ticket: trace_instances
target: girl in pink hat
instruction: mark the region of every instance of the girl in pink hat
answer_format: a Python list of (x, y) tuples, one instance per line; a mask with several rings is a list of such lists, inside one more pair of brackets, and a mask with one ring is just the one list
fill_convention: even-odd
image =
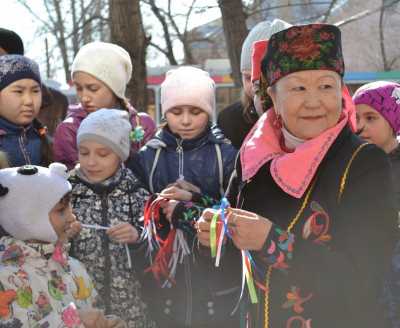
[[(390, 159), (392, 169), (393, 183), (396, 195), (396, 209), (400, 212), (400, 149), (397, 137), (400, 133), (400, 84), (395, 82), (377, 81), (365, 85), (359, 88), (353, 97), (357, 112), (357, 118), (358, 132), (361, 137), (371, 143), (375, 144), (384, 150), (388, 155)], [(398, 310), (400, 290), (399, 286), (400, 268), (400, 243), (398, 243), (392, 261), (392, 266), (387, 280), (385, 284), (384, 295), (384, 299), (387, 306), (388, 316), (392, 323), (392, 327), (398, 327), (400, 324), (400, 319)]]

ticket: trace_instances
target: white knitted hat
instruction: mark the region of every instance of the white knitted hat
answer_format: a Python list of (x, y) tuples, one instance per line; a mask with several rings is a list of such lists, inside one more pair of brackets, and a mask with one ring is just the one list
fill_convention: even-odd
[(74, 73), (80, 71), (90, 74), (107, 85), (114, 93), (119, 98), (124, 99), (125, 97), (126, 86), (131, 78), (132, 72), (132, 63), (128, 52), (121, 47), (115, 44), (102, 42), (93, 42), (85, 45), (79, 50), (72, 64), (72, 79)]
[(52, 163), (49, 168), (28, 165), (20, 167), (8, 168), (0, 170), (0, 182), (1, 186), (0, 195), (0, 224), (4, 229), (7, 232), (15, 238), (21, 240), (26, 240), (33, 239), (42, 241), (55, 243), (58, 238), (56, 233), (49, 219), (49, 211), (60, 201), (63, 196), (71, 190), (71, 186), (68, 180), (67, 167), (60, 163)]
[(130, 145), (129, 135), (131, 130), (131, 126), (127, 112), (122, 110), (104, 108), (97, 111), (90, 113), (82, 122), (77, 132), (77, 146), (84, 140), (92, 140), (108, 147), (113, 151), (124, 161), (129, 157)]
[(242, 47), (241, 56), (241, 61), (240, 66), (241, 72), (246, 71), (251, 71), (252, 46), (254, 42), (262, 40), (269, 40), (272, 35), (280, 31), (288, 28), (292, 26), (292, 25), (282, 20), (278, 19), (274, 19), (273, 21), (263, 21), (254, 26), (250, 31), (247, 36), (243, 43)]
[(171, 70), (166, 73), (166, 77), (164, 81), (161, 85), (161, 108), (163, 116), (170, 109), (177, 106), (192, 106), (197, 107), (207, 112), (210, 118), (212, 117), (215, 109), (215, 83), (206, 71), (190, 66), (183, 66), (176, 69)]

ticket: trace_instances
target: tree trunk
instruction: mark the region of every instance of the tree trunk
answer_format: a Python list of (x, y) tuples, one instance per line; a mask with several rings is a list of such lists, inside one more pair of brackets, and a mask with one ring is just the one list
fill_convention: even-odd
[(146, 111), (147, 107), (147, 85), (146, 62), (145, 64), (147, 42), (142, 22), (142, 18), (140, 8), (140, 0), (109, 0), (110, 10), (111, 42), (115, 43), (127, 50), (131, 57), (133, 66), (133, 75), (131, 80), (128, 84), (127, 95), (131, 100), (132, 104), (139, 110)]
[(383, 70), (385, 71), (389, 71), (390, 69), (387, 58), (385, 49), (384, 30), (383, 24), (384, 22), (384, 15), (385, 7), (384, 9), (385, 0), (382, 0), (382, 7), (380, 11), (379, 24), (379, 25), (380, 45), (383, 63)]
[(244, 12), (243, 5), (241, 0), (218, 0), (218, 2), (221, 12), (226, 43), (232, 71), (232, 75), (235, 85), (241, 86), (240, 57), (242, 44), (248, 32), (246, 24), (246, 16)]
[(63, 62), (63, 65), (66, 78), (66, 81), (70, 81), (71, 77), (69, 61), (68, 56), (67, 43), (66, 45), (65, 33), (64, 24), (61, 12), (60, 4), (58, 0), (53, 0), (53, 5), (56, 13), (57, 25), (58, 36), (57, 38), (58, 44), (60, 49)]
[[(76, 4), (75, 0), (71, 0), (71, 9), (72, 23), (73, 31), (77, 31), (78, 27), (77, 14), (76, 8)], [(72, 38), (73, 57), (75, 57), (79, 49), (78, 33), (73, 33)]]

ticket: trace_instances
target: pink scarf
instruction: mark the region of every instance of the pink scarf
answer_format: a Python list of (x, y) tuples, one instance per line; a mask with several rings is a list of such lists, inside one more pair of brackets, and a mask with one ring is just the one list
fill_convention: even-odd
[(282, 149), (281, 144), (282, 132), (274, 127), (273, 123), (276, 116), (273, 109), (263, 114), (247, 136), (240, 150), (242, 173), (242, 180), (245, 181), (251, 179), (265, 163), (271, 161), (270, 172), (274, 180), (283, 191), (296, 198), (301, 198), (304, 194), (311, 182), (319, 166), (329, 149), (347, 123), (352, 130), (356, 131), (355, 109), (347, 88), (344, 88), (342, 95), (345, 101), (345, 105), (341, 116), (337, 124), (333, 127), (325, 131), (317, 137), (309, 140), (298, 146), (293, 152), (289, 153)]

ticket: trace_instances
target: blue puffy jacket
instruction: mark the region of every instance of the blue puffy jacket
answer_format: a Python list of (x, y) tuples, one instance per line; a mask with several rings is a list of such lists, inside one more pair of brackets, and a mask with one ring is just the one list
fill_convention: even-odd
[(42, 159), (42, 142), (38, 130), (42, 127), (39, 122), (35, 120), (34, 122), (26, 127), (22, 127), (14, 124), (0, 117), (0, 150), (6, 152), (11, 167), (21, 166), (26, 164), (41, 165)]
[(169, 184), (174, 182), (180, 178), (185, 180), (195, 185), (200, 188), (202, 193), (217, 199), (220, 198), (229, 181), (230, 176), (232, 172), (237, 151), (223, 135), (217, 127), (208, 127), (202, 135), (194, 139), (188, 140), (182, 140), (171, 132), (168, 127), (165, 127), (158, 131), (155, 137), (148, 142), (133, 158), (128, 165), (135, 174), (152, 193), (160, 192)]
[[(238, 300), (240, 291), (241, 257), (239, 251), (232, 247), (226, 249), (220, 268), (216, 268), (207, 248), (197, 248), (194, 236), (187, 230), (185, 235), (193, 256), (184, 257), (183, 262), (178, 265), (174, 284), (169, 284), (164, 288), (159, 287), (150, 272), (142, 277), (144, 299), (148, 302), (150, 313), (160, 327), (167, 328), (200, 327), (238, 327), (238, 310), (234, 316), (230, 315)], [(217, 199), (221, 198), (222, 189), (226, 188), (233, 168), (237, 151), (225, 138), (218, 129), (209, 127), (202, 135), (195, 139), (189, 140), (182, 140), (165, 127), (135, 155), (129, 165), (136, 175), (151, 192), (160, 192), (170, 183), (175, 182), (179, 177), (199, 187), (202, 193)]]

